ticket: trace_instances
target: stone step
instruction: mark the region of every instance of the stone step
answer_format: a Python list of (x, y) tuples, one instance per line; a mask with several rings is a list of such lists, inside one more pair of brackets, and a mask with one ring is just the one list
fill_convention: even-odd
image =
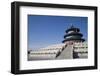
[(73, 59), (73, 45), (69, 45), (65, 47), (65, 48), (57, 58), (58, 59)]

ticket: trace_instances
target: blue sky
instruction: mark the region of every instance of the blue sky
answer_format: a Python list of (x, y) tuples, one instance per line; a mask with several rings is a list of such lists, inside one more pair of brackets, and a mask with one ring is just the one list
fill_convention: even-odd
[(76, 27), (80, 28), (80, 32), (83, 33), (83, 39), (84, 37), (87, 41), (87, 31), (88, 27), (87, 29), (88, 25), (87, 26), (88, 22), (88, 18), (86, 17), (79, 17), (71, 16), (73, 17), (69, 16), (54, 16), (38, 15), (28, 15), (28, 48), (31, 49), (36, 49), (48, 46), (54, 44), (62, 43), (63, 39), (64, 40), (63, 36), (65, 35), (65, 30), (71, 26), (72, 23), (75, 27)]

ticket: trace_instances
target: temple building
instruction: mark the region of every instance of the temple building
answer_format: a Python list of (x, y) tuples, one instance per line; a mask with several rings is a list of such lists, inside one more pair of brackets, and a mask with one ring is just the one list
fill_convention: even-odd
[(65, 43), (76, 42), (84, 42), (86, 40), (82, 38), (83, 34), (80, 33), (80, 29), (73, 26), (73, 25), (68, 29), (66, 30), (66, 34), (64, 36), (64, 40), (61, 42)]
[(88, 45), (84, 38), (83, 39), (83, 35), (84, 34), (80, 33), (80, 29), (75, 27), (72, 25), (71, 27), (66, 30), (66, 34), (64, 36), (64, 40), (61, 42), (63, 43), (51, 45), (46, 47), (35, 50), (28, 50), (28, 60), (46, 60), (61, 59), (69, 59), (84, 58), (88, 58)]

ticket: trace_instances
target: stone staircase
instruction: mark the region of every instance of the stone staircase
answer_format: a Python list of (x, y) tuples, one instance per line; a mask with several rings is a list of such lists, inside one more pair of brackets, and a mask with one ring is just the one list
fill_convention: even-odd
[(56, 59), (73, 59), (73, 45), (65, 45), (65, 47), (61, 50), (63, 51), (59, 52), (57, 56), (56, 55)]

